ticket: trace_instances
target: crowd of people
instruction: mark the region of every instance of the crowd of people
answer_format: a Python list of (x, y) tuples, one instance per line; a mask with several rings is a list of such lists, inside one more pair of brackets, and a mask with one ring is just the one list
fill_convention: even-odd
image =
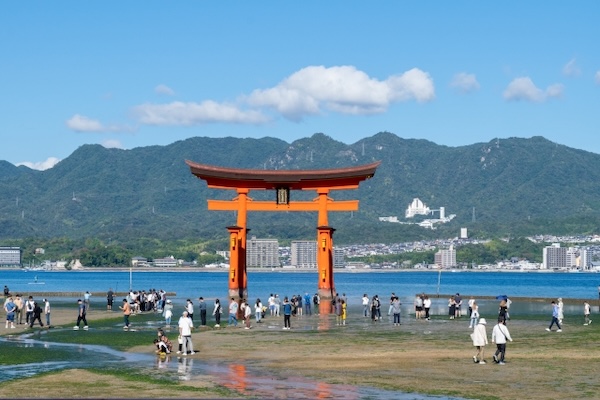
[[(281, 300), (278, 294), (271, 293), (264, 305), (259, 297), (251, 304), (247, 298), (239, 300), (231, 298), (228, 305), (228, 326), (236, 327), (240, 318), (245, 329), (252, 329), (252, 316), (257, 324), (261, 324), (266, 317), (278, 318), (283, 316), (283, 330), (291, 329), (293, 319), (320, 313), (321, 299), (318, 293), (286, 296)], [(164, 319), (164, 326), (158, 329), (158, 334), (154, 341), (156, 352), (162, 356), (170, 354), (174, 349), (164, 330), (170, 330), (174, 313), (174, 306), (172, 300), (167, 298), (165, 291), (152, 289), (148, 291), (131, 291), (122, 301), (122, 305), (118, 307), (123, 313), (123, 328), (128, 330), (131, 324), (129, 319), (132, 314), (148, 312), (160, 313)], [(45, 323), (49, 328), (51, 311), (49, 299), (44, 299), (39, 304), (31, 295), (26, 298), (19, 294), (13, 296), (5, 285), (4, 294), (4, 309), (6, 313), (5, 329), (13, 329), (22, 323), (32, 329), (36, 322), (43, 328), (42, 313), (45, 317)], [(195, 329), (194, 316), (199, 320), (198, 326), (206, 326), (209, 306), (203, 297), (199, 297), (196, 305), (190, 298), (186, 300), (180, 317), (177, 321), (178, 334), (177, 338), (178, 346), (177, 354), (184, 356), (195, 354), (191, 333)], [(506, 296), (499, 296), (497, 322), (492, 329), (491, 342), (497, 346), (492, 356), (494, 363), (504, 366), (507, 343), (513, 341), (506, 322), (510, 320), (511, 300)], [(488, 344), (486, 318), (481, 317), (479, 305), (472, 295), (467, 302), (468, 307), (467, 312), (472, 342), (476, 350), (472, 360), (476, 363), (486, 365), (485, 348)], [(382, 322), (382, 302), (377, 294), (371, 297), (365, 293), (362, 298), (362, 316), (376, 322)], [(331, 307), (329, 311), (335, 318), (336, 325), (342, 326), (347, 325), (348, 303), (345, 293), (338, 293), (331, 300)], [(431, 321), (431, 300), (425, 293), (415, 295), (413, 303), (415, 319)], [(552, 314), (550, 325), (546, 330), (551, 331), (556, 324), (556, 332), (562, 332), (564, 316), (564, 307), (562, 297), (551, 302)], [(88, 329), (87, 314), (90, 307), (90, 293), (86, 292), (82, 298), (77, 301), (77, 321), (74, 329), (79, 330), (82, 323), (84, 331)], [(392, 326), (401, 326), (402, 303), (396, 294), (392, 293), (389, 299), (387, 315)], [(450, 319), (458, 319), (464, 316), (462, 295), (457, 293), (448, 299), (448, 315)], [(215, 299), (211, 309), (215, 328), (220, 328), (223, 307), (219, 299)], [(586, 300), (583, 305), (584, 326), (591, 325), (591, 306)], [(107, 310), (113, 310), (115, 293), (110, 289), (107, 293)]]

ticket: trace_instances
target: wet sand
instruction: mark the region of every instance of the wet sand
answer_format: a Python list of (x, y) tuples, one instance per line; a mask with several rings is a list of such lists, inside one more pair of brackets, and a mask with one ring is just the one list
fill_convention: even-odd
[[(468, 398), (509, 399), (556, 399), (597, 398), (600, 388), (597, 382), (597, 372), (600, 368), (600, 318), (597, 325), (583, 326), (583, 315), (567, 315), (562, 333), (545, 332), (551, 318), (529, 317), (522, 319), (515, 315), (508, 325), (514, 341), (507, 346), (506, 365), (493, 364), (491, 355), (496, 346), (490, 342), (495, 316), (486, 315), (489, 344), (486, 349), (487, 365), (473, 364), (474, 349), (469, 337), (468, 318), (450, 320), (444, 315), (434, 316), (432, 321), (416, 320), (413, 315), (403, 315), (402, 325), (394, 328), (385, 317), (378, 323), (362, 317), (359, 309), (350, 309), (347, 326), (337, 326), (332, 315), (292, 318), (292, 330), (283, 331), (283, 317), (268, 317), (260, 324), (252, 323), (252, 329), (227, 327), (218, 329), (206, 327), (193, 332), (194, 345), (199, 352), (191, 357), (197, 362), (208, 361), (236, 367), (231, 374), (237, 386), (233, 392), (224, 396), (218, 390), (219, 384), (209, 377), (180, 383), (184, 385), (209, 387), (206, 392), (194, 393), (192, 397), (233, 397), (244, 392), (244, 368), (264, 371), (277, 379), (291, 379), (295, 377), (308, 377), (321, 384), (343, 384), (361, 387), (372, 387), (395, 391), (425, 393)], [(131, 386), (136, 386), (135, 397), (188, 397), (191, 393), (176, 393), (156, 385), (142, 385), (90, 376), (89, 380), (107, 381), (106, 385), (82, 393), (76, 384), (69, 389), (73, 376), (70, 370), (48, 376), (0, 385), (0, 397), (32, 397), (43, 394), (38, 397), (131, 397)], [(76, 320), (76, 310), (56, 308), (52, 314), (53, 325), (69, 327)], [(120, 318), (120, 313), (94, 309), (89, 315), (89, 321), (111, 315)], [(23, 396), (17, 388), (33, 384), (39, 391), (29, 391)], [(153, 345), (132, 348), (134, 352), (153, 353)], [(176, 335), (174, 330), (169, 333), (173, 340)], [(293, 398), (293, 392), (286, 395)]]

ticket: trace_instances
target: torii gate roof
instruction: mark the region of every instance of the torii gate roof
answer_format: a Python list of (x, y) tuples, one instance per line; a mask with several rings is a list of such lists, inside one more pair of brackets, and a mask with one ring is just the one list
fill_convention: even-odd
[(186, 159), (186, 164), (190, 167), (191, 173), (201, 179), (205, 180), (210, 188), (233, 189), (239, 188), (256, 189), (274, 189), (285, 187), (291, 190), (304, 190), (320, 188), (341, 189), (356, 189), (361, 181), (371, 178), (380, 164), (380, 161), (361, 166), (331, 169), (309, 170), (270, 170), (240, 169), (214, 166), (192, 162)]

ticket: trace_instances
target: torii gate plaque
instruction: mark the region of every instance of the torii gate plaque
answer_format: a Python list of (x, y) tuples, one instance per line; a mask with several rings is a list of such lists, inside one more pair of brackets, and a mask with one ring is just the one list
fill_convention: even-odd
[[(373, 176), (380, 162), (361, 166), (336, 169), (312, 170), (259, 170), (226, 168), (201, 164), (186, 160), (192, 174), (207, 182), (209, 188), (236, 190), (237, 196), (231, 200), (208, 200), (208, 209), (214, 211), (237, 211), (237, 225), (227, 227), (230, 237), (230, 251), (229, 296), (238, 299), (247, 298), (246, 251), (247, 231), (247, 211), (318, 211), (317, 240), (318, 292), (323, 299), (331, 299), (335, 293), (333, 278), (333, 228), (328, 225), (328, 211), (358, 211), (358, 200), (334, 201), (329, 195), (330, 190), (344, 190), (357, 189), (360, 182)], [(312, 201), (290, 201), (290, 190), (315, 190), (318, 196)], [(255, 201), (248, 196), (250, 190), (274, 190), (276, 194), (274, 201)]]

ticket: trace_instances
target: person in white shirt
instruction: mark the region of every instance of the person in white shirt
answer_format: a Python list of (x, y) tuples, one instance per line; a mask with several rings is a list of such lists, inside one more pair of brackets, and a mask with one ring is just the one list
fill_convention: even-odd
[(470, 318), (470, 323), (469, 328), (473, 328), (476, 327), (478, 318), (479, 318), (478, 306), (476, 302), (474, 300), (473, 302), (469, 307), (471, 315)]
[(50, 303), (48, 299), (43, 299), (45, 305), (44, 306), (44, 312), (46, 319), (46, 324), (49, 328), (50, 326)]
[(428, 321), (430, 321), (430, 310), (432, 302), (430, 298), (426, 295), (425, 294), (423, 301), (423, 306), (425, 313), (425, 319)]
[(369, 304), (370, 300), (367, 294), (365, 293), (363, 296), (362, 300), (363, 310), (363, 315), (364, 317), (368, 317), (369, 315)]
[(495, 353), (493, 356), (494, 362), (495, 362), (501, 365), (505, 364), (504, 359), (505, 361), (506, 343), (509, 341), (513, 341), (503, 319), (499, 319), (497, 324), (494, 327), (492, 333), (492, 342), (496, 343), (497, 348)]
[(193, 327), (194, 327), (192, 319), (189, 318), (187, 311), (184, 311), (181, 318), (180, 317), (178, 325), (179, 327), (179, 335), (182, 341), (182, 355), (195, 354), (191, 337), (191, 332)]
[(591, 309), (590, 304), (586, 301), (584, 301), (584, 324), (582, 325), (586, 325), (586, 326), (592, 323), (592, 320), (588, 317), (590, 317)]

